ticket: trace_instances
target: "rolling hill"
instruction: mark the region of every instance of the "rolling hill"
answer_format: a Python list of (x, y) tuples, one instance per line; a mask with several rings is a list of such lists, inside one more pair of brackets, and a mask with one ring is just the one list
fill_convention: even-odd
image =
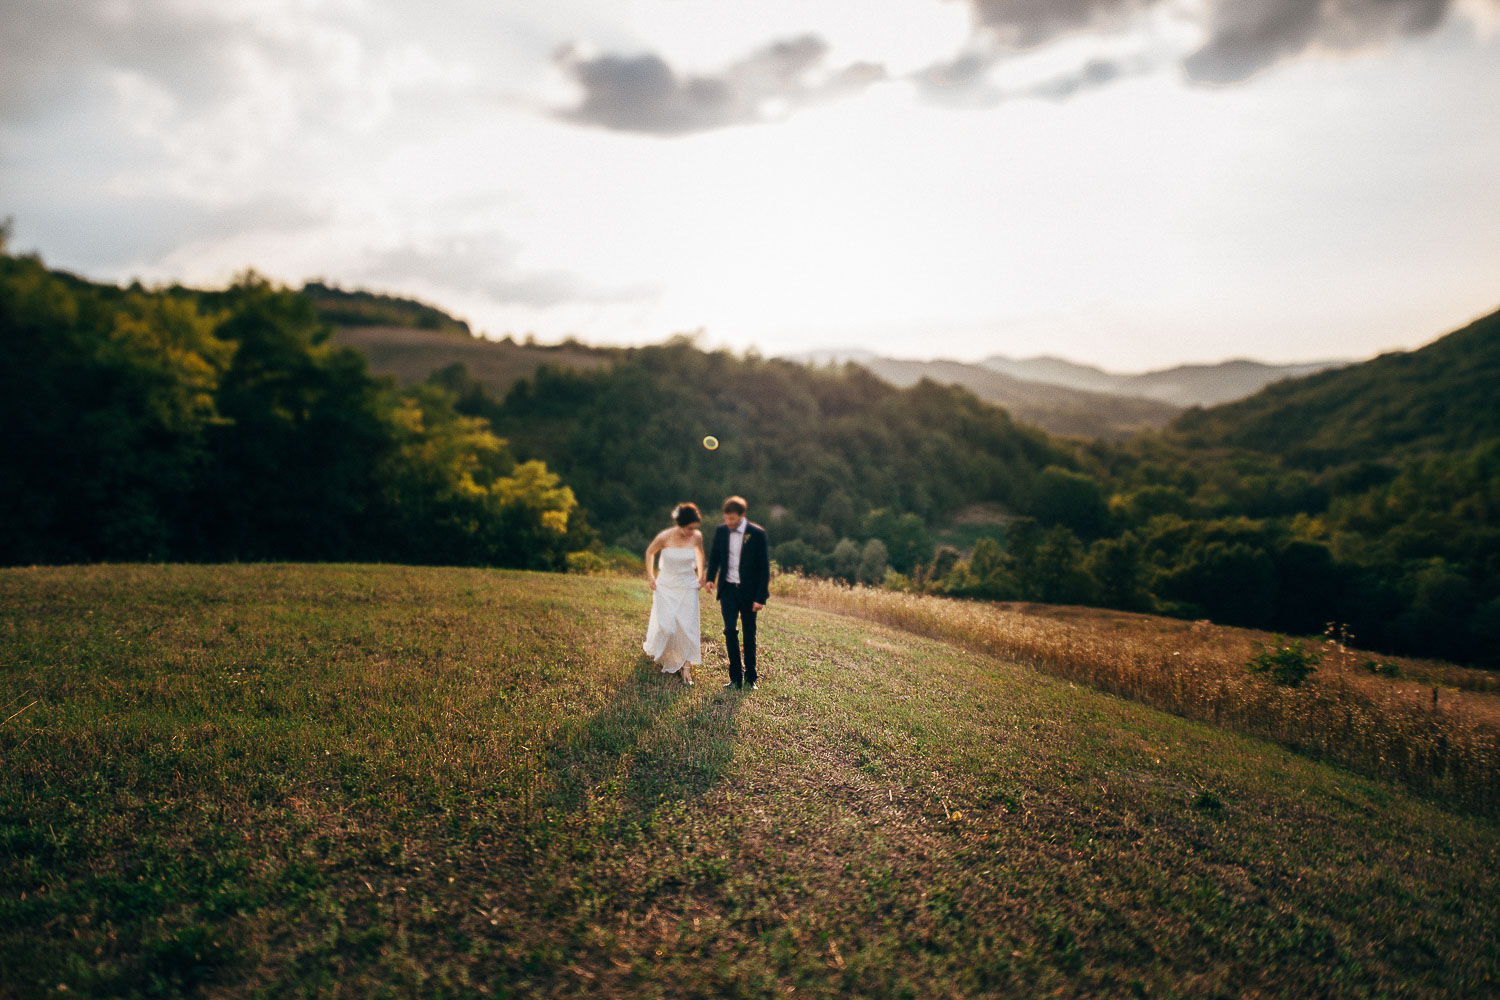
[(608, 349), (596, 349), (573, 343), (551, 346), (518, 343), (509, 338), (499, 341), (411, 327), (358, 325), (334, 327), (333, 343), (357, 349), (364, 355), (373, 373), (394, 376), (403, 387), (425, 380), (435, 372), (459, 363), (466, 367), (468, 375), (501, 399), (518, 380), (532, 376), (542, 365), (585, 370), (607, 365), (613, 353)]
[(1184, 414), (1171, 424), (1171, 436), (1196, 447), (1241, 447), (1279, 455), (1295, 464), (1309, 467), (1432, 452), (1462, 451), (1500, 437), (1500, 315), (1498, 311), (1414, 351), (1386, 353), (1370, 361), (1272, 385), (1249, 399)]
[(1500, 920), (1500, 843), (1493, 822), (1443, 808), (1381, 781), (939, 640), (774, 598), (762, 621), (762, 690), (721, 692), (722, 651), (710, 641), (696, 688), (665, 680), (639, 652), (649, 599), (641, 581), (464, 569), (275, 565), (129, 565), (0, 570), (0, 754), (0, 979), (9, 995), (78, 997), (348, 995), (618, 997), (1487, 996), (1500, 978), (1491, 930)]
[[(910, 362), (871, 356), (857, 362), (883, 380), (907, 388), (924, 378), (968, 389), (984, 401), (1006, 408), (1015, 418), (1055, 434), (1077, 437), (1120, 439), (1145, 429), (1161, 429), (1179, 412), (1179, 408), (1152, 400), (1089, 392), (1021, 380), (977, 366), (954, 362)], [(541, 365), (586, 370), (606, 365), (619, 353), (614, 349), (589, 347), (573, 342), (552, 346), (490, 340), (480, 337), (454, 337), (452, 333), (406, 326), (336, 326), (333, 342), (361, 350), (375, 373), (394, 375), (403, 386), (427, 379), (432, 373), (461, 362), (472, 378), (501, 399), (519, 379), (531, 376)]]
[(981, 366), (952, 361), (912, 361), (868, 355), (849, 359), (896, 386), (907, 387), (925, 379), (964, 388), (985, 401), (1008, 410), (1015, 418), (1059, 435), (1113, 440), (1124, 438), (1143, 430), (1162, 428), (1181, 411), (1179, 407), (1157, 400), (1048, 384), (1013, 376)]
[(1021, 379), (1089, 391), (1151, 399), (1178, 407), (1211, 406), (1246, 397), (1276, 382), (1346, 365), (1345, 360), (1276, 365), (1245, 359), (1236, 359), (1214, 364), (1189, 364), (1137, 374), (1120, 374), (1054, 357), (1015, 359), (997, 355), (980, 362), (983, 367)]

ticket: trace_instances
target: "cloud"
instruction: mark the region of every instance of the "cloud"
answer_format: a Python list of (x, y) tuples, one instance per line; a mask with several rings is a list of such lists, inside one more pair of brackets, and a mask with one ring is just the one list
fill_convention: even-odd
[(1400, 39), (1432, 32), (1457, 8), (1465, 5), (1471, 18), (1500, 9), (1498, 0), (1367, 0), (1206, 0), (1188, 7), (1171, 0), (966, 0), (973, 13), (973, 35), (957, 55), (935, 63), (911, 77), (925, 98), (935, 103), (963, 107), (988, 107), (1016, 97), (1066, 98), (1126, 76), (1146, 72), (1165, 61), (1143, 50), (1131, 56), (1088, 59), (1078, 70), (1022, 87), (1000, 87), (992, 81), (992, 71), (1016, 58), (1018, 50), (1034, 49), (1078, 33), (1113, 34), (1112, 47), (1127, 39), (1125, 29), (1150, 16), (1189, 22), (1198, 27), (1199, 40), (1172, 57), (1191, 83), (1233, 85), (1279, 63), (1315, 52), (1349, 52), (1386, 46)]
[(359, 255), (358, 278), (388, 285), (415, 281), (427, 286), (465, 294), (478, 293), (499, 304), (546, 308), (574, 304), (601, 305), (642, 300), (660, 294), (658, 289), (642, 287), (603, 288), (561, 270), (528, 270), (518, 264), (519, 247), (499, 233), (474, 233), (403, 242), (397, 245), (371, 249)]
[(1030, 48), (1044, 44), (1066, 34), (1085, 30), (1094, 31), (1119, 27), (1140, 11), (1154, 4), (1158, 0), (969, 0), (973, 8), (976, 26), (991, 33), (1002, 44), (1016, 48)]
[(770, 120), (805, 106), (857, 92), (887, 76), (882, 66), (859, 62), (834, 71), (824, 66), (828, 44), (813, 34), (774, 42), (718, 73), (703, 75), (682, 74), (656, 54), (586, 56), (575, 46), (563, 50), (556, 61), (585, 91), (579, 105), (554, 112), (562, 119), (612, 130), (674, 136)]
[(1082, 92), (1105, 86), (1127, 76), (1144, 74), (1153, 68), (1153, 62), (1143, 58), (1092, 58), (1077, 69), (1023, 84), (1002, 86), (991, 81), (989, 71), (1001, 58), (970, 52), (940, 63), (914, 74), (911, 78), (929, 101), (956, 107), (987, 108), (1018, 99), (1066, 100)]
[(1208, 18), (1209, 41), (1183, 62), (1188, 77), (1197, 82), (1219, 84), (1239, 83), (1262, 70), (1315, 49), (1350, 51), (1381, 46), (1403, 37), (1425, 34), (1439, 26), (1455, 6), (1452, 0), (1324, 0), (1318, 4), (1300, 0), (1218, 0)]
[(1025, 96), (1059, 100), (1067, 99), (1082, 91), (1104, 86), (1133, 72), (1143, 71), (1146, 67), (1144, 63), (1133, 63), (1104, 59), (1091, 59), (1077, 71), (1050, 78), (1033, 85), (1023, 91)]

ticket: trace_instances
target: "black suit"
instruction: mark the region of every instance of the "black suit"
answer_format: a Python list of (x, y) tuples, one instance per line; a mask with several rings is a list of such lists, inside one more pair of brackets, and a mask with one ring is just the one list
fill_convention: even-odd
[[(707, 559), (706, 578), (715, 584), (724, 623), (724, 633), (728, 652), (730, 681), (736, 685), (756, 682), (756, 613), (752, 604), (767, 604), (770, 572), (768, 535), (761, 526), (746, 521), (739, 563), (739, 584), (727, 582), (730, 532), (726, 525), (720, 525), (716, 531)], [(740, 640), (736, 625), (743, 622), (743, 682)]]

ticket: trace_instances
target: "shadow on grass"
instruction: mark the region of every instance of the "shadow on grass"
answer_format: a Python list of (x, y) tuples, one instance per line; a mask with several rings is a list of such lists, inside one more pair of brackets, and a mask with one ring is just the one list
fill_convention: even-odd
[(736, 717), (745, 693), (721, 690), (716, 680), (700, 681), (698, 687), (684, 687), (677, 678), (662, 674), (647, 656), (641, 655), (605, 705), (572, 729), (548, 751), (548, 766), (552, 780), (546, 806), (571, 812), (591, 798), (616, 799), (623, 815), (643, 823), (663, 804), (701, 795), (724, 777), (733, 766), (737, 729)]

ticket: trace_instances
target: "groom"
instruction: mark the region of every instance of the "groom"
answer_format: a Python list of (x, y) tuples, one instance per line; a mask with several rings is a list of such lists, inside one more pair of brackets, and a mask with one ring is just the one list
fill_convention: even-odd
[[(756, 652), (756, 616), (768, 600), (769, 568), (769, 547), (767, 534), (761, 526), (751, 523), (746, 516), (747, 506), (743, 497), (731, 496), (722, 505), (724, 524), (717, 528), (708, 559), (706, 573), (706, 588), (711, 593), (717, 592), (722, 614), (729, 661), (729, 683), (724, 686), (739, 689), (747, 682), (752, 689), (757, 689)], [(736, 626), (739, 621), (743, 622), (744, 645), (743, 658), (743, 682), (740, 644)]]

